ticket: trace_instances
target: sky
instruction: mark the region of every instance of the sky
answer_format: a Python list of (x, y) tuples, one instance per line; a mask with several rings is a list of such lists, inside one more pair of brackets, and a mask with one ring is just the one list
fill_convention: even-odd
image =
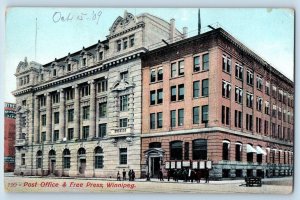
[[(19, 62), (24, 60), (25, 55), (30, 62), (34, 60), (42, 64), (50, 62), (57, 58), (63, 57), (70, 53), (81, 50), (84, 45), (86, 47), (96, 43), (99, 40), (105, 40), (110, 28), (114, 21), (118, 16), (123, 16), (125, 8), (34, 8), (11, 8), (6, 11), (6, 36), (5, 67), (4, 72), (5, 82), (4, 101), (9, 102), (15, 102), (15, 99), (11, 92), (16, 89), (16, 79), (14, 75)], [(294, 14), (293, 10), (287, 9), (248, 9), (230, 8), (226, 9), (222, 8), (201, 8), (201, 24), (204, 29), (209, 25), (218, 23), (228, 32), (274, 67), (290, 79), (293, 80), (294, 76)], [(188, 37), (197, 34), (198, 18), (198, 8), (175, 8), (169, 9), (165, 8), (161, 9), (157, 8), (126, 8), (127, 11), (137, 15), (146, 12), (159, 17), (169, 22), (171, 18), (174, 18), (177, 29), (181, 31), (183, 27), (188, 27)], [(35, 47), (36, 25), (37, 23), (36, 52)]]

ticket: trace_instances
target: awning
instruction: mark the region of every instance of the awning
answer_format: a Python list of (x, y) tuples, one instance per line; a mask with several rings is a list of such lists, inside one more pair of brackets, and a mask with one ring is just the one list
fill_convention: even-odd
[(256, 147), (257, 154), (261, 154), (266, 155), (268, 154), (259, 146)]
[(247, 153), (257, 153), (257, 151), (249, 144), (247, 144)]

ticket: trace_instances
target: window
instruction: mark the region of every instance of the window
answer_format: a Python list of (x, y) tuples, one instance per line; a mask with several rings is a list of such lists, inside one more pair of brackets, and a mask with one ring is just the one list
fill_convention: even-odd
[(153, 142), (149, 143), (149, 148), (161, 148), (161, 143), (159, 142)]
[(198, 98), (199, 96), (200, 90), (199, 86), (200, 88), (199, 84), (199, 81), (194, 81), (193, 84), (193, 98)]
[(264, 130), (265, 135), (268, 135), (269, 126), (269, 122), (266, 120), (265, 119)]
[(58, 93), (54, 93), (52, 96), (52, 100), (53, 104), (58, 103), (59, 103), (59, 99), (60, 101), (59, 97), (59, 93), (57, 92)]
[(125, 72), (121, 72), (120, 75), (121, 80), (127, 81), (128, 77), (128, 71), (123, 71)]
[(235, 89), (235, 101), (240, 104), (244, 103), (243, 102), (243, 90), (241, 88), (237, 87)]
[(120, 119), (119, 122), (119, 127), (123, 128), (121, 127), (127, 127), (127, 125), (128, 119), (126, 118), (122, 118), (124, 119)]
[(278, 127), (277, 135), (278, 133), (277, 138), (281, 138), (282, 132), (282, 128), (279, 124)]
[(204, 105), (203, 107), (202, 105), (202, 123), (207, 123), (208, 121), (208, 108), (209, 110), (208, 105)]
[(281, 120), (282, 118), (282, 114), (280, 106), (278, 109), (278, 119)]
[(106, 92), (108, 88), (107, 79), (102, 79), (104, 80), (99, 80), (101, 81), (97, 82), (97, 91), (98, 93), (105, 92)]
[(151, 91), (150, 92), (150, 105), (155, 105), (156, 93), (156, 92), (157, 91), (153, 90)]
[(243, 80), (243, 66), (240, 65), (236, 63), (236, 66), (235, 75), (237, 79)]
[(193, 140), (192, 150), (193, 154), (193, 160), (206, 160), (207, 158), (207, 140), (205, 139), (195, 139), (197, 140)]
[(59, 122), (59, 112), (54, 112), (54, 124), (58, 124)]
[(74, 99), (74, 89), (70, 89), (66, 90), (66, 100), (70, 100)]
[(256, 118), (256, 131), (257, 133), (261, 133), (261, 131), (262, 119), (257, 117)]
[(157, 104), (159, 104), (163, 103), (163, 89), (158, 89), (157, 92)]
[(193, 107), (193, 124), (199, 124), (199, 107), (197, 106), (198, 107)]
[(231, 73), (231, 58), (226, 56), (227, 55), (223, 55), (223, 61), (222, 68), (224, 72)]
[(87, 139), (89, 135), (89, 126), (83, 126), (83, 132), (82, 139)]
[(133, 47), (135, 43), (135, 40), (134, 35), (130, 35), (132, 36), (129, 36), (130, 47)]
[(184, 100), (184, 84), (180, 84), (179, 86), (178, 84), (178, 100)]
[(202, 70), (208, 70), (209, 68), (209, 54), (204, 54), (202, 57)]
[(56, 69), (53, 69), (53, 75), (55, 78), (56, 74), (57, 76)]
[(42, 120), (41, 124), (42, 122), (42, 126), (46, 126), (46, 114), (43, 114), (41, 117), (41, 122)]
[(26, 116), (22, 116), (21, 119), (21, 124), (20, 122), (21, 127), (25, 127), (26, 125)]
[(171, 101), (176, 101), (177, 96), (176, 98), (177, 95), (176, 94), (176, 86), (171, 86)]
[(274, 123), (272, 123), (272, 136), (275, 137), (276, 135), (276, 124)]
[(178, 74), (180, 76), (184, 75), (184, 61), (179, 61), (179, 65)]
[(86, 106), (82, 107), (83, 112), (82, 119), (84, 120), (88, 120), (89, 119), (89, 115), (90, 107), (89, 106)]
[(26, 106), (26, 100), (23, 100), (22, 102), (22, 106)]
[(121, 40), (118, 40), (117, 43), (117, 50), (118, 52), (121, 51)]
[(242, 128), (242, 112), (237, 110), (235, 110), (235, 127), (240, 128)]
[(41, 134), (41, 138), (42, 142), (46, 141), (46, 132), (42, 132)]
[(253, 73), (247, 70), (247, 84), (253, 86)]
[(196, 72), (200, 71), (200, 58), (201, 57), (197, 56), (195, 57), (194, 58), (194, 63), (193, 68), (194, 72)]
[(99, 117), (102, 118), (107, 116), (107, 102), (102, 102), (104, 103), (99, 103)]
[(25, 165), (25, 154), (21, 154), (21, 165)]
[(176, 125), (176, 110), (172, 110), (171, 112), (170, 110), (171, 119), (171, 123), (170, 121), (171, 127), (175, 127)]
[(268, 82), (266, 82), (265, 89), (265, 94), (270, 95), (270, 83)]
[(46, 106), (46, 97), (45, 96), (41, 96), (40, 99), (40, 105), (41, 107)]
[(277, 109), (276, 105), (273, 105), (272, 113), (272, 117), (276, 118), (277, 113)]
[(162, 128), (163, 126), (163, 116), (162, 112), (158, 112), (160, 113), (157, 113), (157, 128)]
[(254, 107), (253, 106), (253, 94), (247, 92), (246, 97), (247, 97), (246, 100), (246, 106), (250, 108)]
[(178, 126), (183, 126), (184, 122), (184, 109), (178, 109)]
[(265, 101), (265, 114), (269, 115), (270, 113), (270, 105), (268, 101)]
[(121, 148), (119, 149), (120, 159), (120, 163), (119, 161), (120, 165), (126, 165), (127, 163), (127, 148)]
[(203, 81), (202, 79), (202, 96), (204, 97), (208, 97), (209, 95), (209, 80), (208, 79), (204, 79)]
[(184, 160), (189, 160), (189, 142), (185, 142), (184, 145)]
[(237, 161), (241, 161), (242, 159), (241, 160), (242, 156), (241, 158), (242, 148), (242, 144), (240, 143), (236, 143), (235, 148), (235, 160)]
[(72, 128), (68, 128), (68, 131), (67, 140), (72, 140), (73, 139), (74, 129)]
[(82, 65), (83, 67), (87, 66), (87, 59), (86, 58), (82, 58)]
[(157, 81), (156, 80), (156, 71), (157, 70), (153, 69), (151, 71), (150, 81), (153, 82)]
[(261, 77), (259, 76), (257, 76), (256, 81), (257, 79), (256, 85), (257, 83), (257, 88), (258, 90), (262, 90), (263, 86), (263, 81)]
[(120, 111), (127, 111), (128, 109), (128, 95), (122, 95), (124, 96), (120, 96)]
[(150, 129), (155, 129), (155, 113), (151, 113), (150, 116)]
[(95, 169), (99, 169), (103, 168), (103, 149), (100, 147), (96, 147), (94, 151), (95, 155)]
[(68, 122), (73, 122), (74, 120), (74, 109), (69, 109), (68, 112)]
[(231, 84), (225, 81), (222, 81), (222, 96), (226, 98), (230, 98)]
[(164, 69), (160, 68), (158, 69), (157, 78), (158, 82), (159, 81), (163, 80), (163, 70)]
[(226, 140), (224, 141), (223, 142), (223, 147), (222, 150), (223, 148), (222, 160), (229, 160), (229, 152), (230, 142)]
[(228, 107), (222, 106), (222, 124), (229, 125), (230, 123), (230, 108)]
[(128, 45), (128, 40), (129, 39), (125, 38), (123, 40), (123, 48), (124, 50), (127, 49)]
[(85, 85), (81, 87), (81, 97), (87, 96), (90, 95), (90, 85)]
[(103, 51), (100, 51), (98, 55), (99, 57), (99, 61), (103, 60)]
[(178, 76), (177, 75), (177, 67), (176, 63), (172, 63), (171, 66), (171, 78)]
[[(251, 152), (247, 152), (247, 162), (253, 162), (253, 154), (255, 153)], [(253, 148), (252, 145), (248, 144), (250, 146)]]
[(252, 131), (253, 127), (253, 122), (252, 115), (248, 114), (246, 114), (246, 130), (251, 131)]
[(99, 124), (98, 137), (100, 138), (104, 138), (106, 136), (107, 130), (107, 124), (105, 123), (101, 124)]
[(182, 141), (173, 141), (171, 142), (170, 143), (170, 160), (182, 160)]
[(53, 141), (57, 141), (59, 138), (59, 130), (54, 130), (53, 139)]
[(281, 90), (279, 90), (278, 95), (278, 100), (281, 102), (283, 99), (283, 91)]
[(63, 165), (64, 169), (69, 169), (70, 167), (70, 160), (71, 156), (70, 155), (70, 151), (67, 149), (66, 148), (63, 152)]
[(72, 66), (69, 62), (67, 65), (67, 71), (70, 72), (72, 70), (71, 66)]
[(42, 151), (38, 151), (36, 157), (37, 157), (36, 164), (36, 168), (41, 168), (42, 166)]
[(276, 86), (273, 85), (272, 90), (272, 95), (276, 100), (277, 94), (277, 90)]
[(257, 97), (256, 106), (257, 111), (260, 111), (261, 113), (262, 109), (262, 103), (263, 101), (261, 97)]

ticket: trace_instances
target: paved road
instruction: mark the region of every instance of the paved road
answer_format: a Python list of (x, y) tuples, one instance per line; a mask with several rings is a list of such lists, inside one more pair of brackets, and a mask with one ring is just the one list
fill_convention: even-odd
[(60, 178), (48, 177), (44, 178), (30, 177), (19, 177), (9, 176), (5, 178), (5, 187), (6, 191), (17, 192), (105, 192), (103, 193), (112, 192), (132, 192), (147, 193), (151, 192), (162, 193), (236, 193), (252, 193), (275, 194), (288, 194), (292, 192), (292, 177), (276, 179), (266, 179), (262, 187), (247, 187), (240, 185), (245, 182), (243, 180), (217, 181), (212, 181), (208, 184), (201, 182), (200, 184), (194, 183), (188, 183), (180, 182), (178, 183), (165, 181), (160, 183), (157, 179), (152, 179), (150, 183), (142, 179), (134, 182), (109, 180), (95, 179), (78, 179)]

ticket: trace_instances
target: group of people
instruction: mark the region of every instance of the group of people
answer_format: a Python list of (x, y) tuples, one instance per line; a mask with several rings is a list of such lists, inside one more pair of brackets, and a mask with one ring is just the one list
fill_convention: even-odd
[[(171, 177), (172, 177), (174, 181), (178, 182), (178, 180), (182, 180), (185, 182), (194, 182), (200, 183), (201, 178), (203, 178), (205, 179), (205, 183), (209, 183), (209, 169), (205, 169), (201, 170), (197, 169), (198, 170), (183, 168), (185, 169), (178, 169), (170, 170), (170, 168), (167, 172), (167, 177), (169, 182)], [(163, 176), (162, 170), (160, 170), (159, 175), (159, 177), (160, 181), (164, 181), (162, 176)]]
[[(135, 173), (133, 169), (132, 169), (128, 171), (128, 180), (130, 181), (134, 181), (135, 179)], [(123, 181), (127, 180), (126, 179), (126, 172), (124, 168), (122, 172)], [(117, 180), (120, 181), (121, 181), (121, 176), (119, 171), (118, 170), (117, 176)]]

